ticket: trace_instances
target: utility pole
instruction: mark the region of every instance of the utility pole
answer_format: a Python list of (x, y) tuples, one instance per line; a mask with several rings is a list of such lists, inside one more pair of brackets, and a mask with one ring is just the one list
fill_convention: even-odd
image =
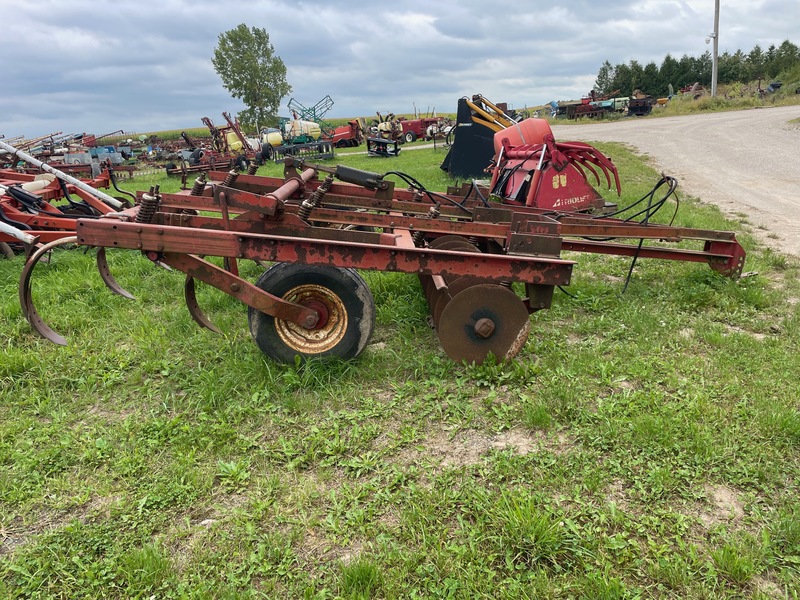
[(712, 97), (716, 97), (717, 93), (718, 65), (718, 50), (719, 28), (719, 18), (720, 0), (715, 0), (714, 30), (713, 35), (712, 73), (711, 94)]

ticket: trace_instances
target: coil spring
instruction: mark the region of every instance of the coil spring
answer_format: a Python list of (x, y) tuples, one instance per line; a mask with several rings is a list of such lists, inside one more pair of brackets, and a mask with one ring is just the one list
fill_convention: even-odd
[(202, 172), (199, 177), (195, 179), (190, 195), (195, 196), (201, 196), (204, 190), (206, 182), (206, 174)]
[(232, 187), (238, 177), (238, 173), (234, 170), (230, 170), (222, 184), (225, 187)]
[[(424, 244), (424, 232), (417, 229), (412, 235), (412, 239), (416, 247), (422, 247)], [(427, 219), (435, 219), (439, 217), (440, 211), (437, 205), (435, 205), (430, 207), (427, 215), (426, 216)]]
[(149, 193), (143, 194), (135, 220), (136, 223), (152, 223), (155, 214), (159, 207), (161, 198), (159, 191), (159, 186), (151, 186)]
[(252, 175), (250, 176), (256, 175), (258, 169), (258, 165), (253, 162), (251, 162), (248, 167), (247, 174), (248, 175)]
[(298, 215), (302, 220), (307, 220), (311, 212), (320, 202), (324, 196), (330, 189), (334, 180), (333, 174), (329, 174), (318, 188), (306, 199), (302, 202), (298, 210)]

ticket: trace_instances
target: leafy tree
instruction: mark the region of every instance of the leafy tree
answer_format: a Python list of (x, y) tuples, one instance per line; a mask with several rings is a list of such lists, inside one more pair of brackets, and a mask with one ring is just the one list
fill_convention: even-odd
[(610, 93), (614, 90), (613, 85), (613, 81), (615, 73), (615, 70), (607, 59), (600, 68), (595, 84), (594, 89), (603, 96)]
[[(710, 85), (712, 74), (712, 58), (709, 50), (697, 57), (684, 54), (679, 61), (667, 53), (659, 68), (654, 61), (643, 67), (637, 60), (631, 60), (626, 64), (613, 65), (607, 60), (601, 65), (594, 89), (602, 93), (608, 93), (619, 88), (622, 94), (631, 94), (636, 88), (653, 95), (667, 94), (671, 83), (675, 90), (698, 83), (706, 86)], [(732, 54), (726, 51), (718, 57), (718, 83), (748, 82), (757, 79), (785, 77), (794, 85), (795, 73), (800, 73), (800, 47), (786, 39), (780, 46), (770, 45), (765, 53), (758, 44), (748, 53), (738, 50)]]
[(748, 55), (747, 59), (749, 80), (765, 77), (764, 69), (766, 60), (763, 52), (759, 45), (756, 45)]
[(698, 71), (698, 59), (694, 57), (684, 54), (678, 62), (678, 86), (683, 87), (689, 85), (693, 85), (696, 81), (707, 86), (710, 82), (710, 76), (708, 81), (705, 82)]
[(784, 71), (789, 70), (793, 66), (800, 62), (800, 48), (786, 39), (778, 48), (775, 54), (775, 58), (771, 66), (770, 73), (773, 77)]
[(617, 64), (614, 70), (614, 78), (611, 87), (615, 90), (620, 90), (622, 95), (628, 95), (632, 94), (634, 88), (630, 66), (623, 64)]
[(678, 61), (669, 54), (667, 54), (664, 58), (659, 69), (660, 79), (665, 89), (668, 89), (669, 84), (673, 84), (675, 90), (680, 87), (678, 83), (679, 65)]
[(641, 89), (643, 83), (644, 75), (644, 70), (640, 63), (635, 60), (631, 60), (629, 63), (631, 81), (630, 85), (631, 93), (637, 89)]
[(662, 82), (661, 77), (660, 79), (658, 68), (654, 62), (650, 62), (645, 66), (639, 88), (645, 93), (650, 94), (655, 96), (665, 94), (667, 93), (667, 84)]
[(718, 81), (722, 83), (731, 83), (748, 81), (746, 66), (746, 55), (740, 50), (738, 50), (732, 55), (726, 52), (719, 57), (718, 74)]
[(254, 127), (258, 129), (260, 125), (276, 124), (278, 108), (282, 98), (290, 93), (292, 88), (286, 81), (286, 68), (282, 60), (276, 54), (265, 29), (255, 27), (249, 28), (243, 23), (234, 28), (219, 35), (212, 61), (215, 70), (222, 80), (223, 86), (234, 98), (241, 99), (247, 108), (238, 114), (239, 121), (246, 127)]
[(697, 74), (697, 79), (705, 85), (710, 86), (712, 77), (713, 65), (713, 59), (710, 51), (705, 51), (699, 58), (695, 59), (695, 70)]

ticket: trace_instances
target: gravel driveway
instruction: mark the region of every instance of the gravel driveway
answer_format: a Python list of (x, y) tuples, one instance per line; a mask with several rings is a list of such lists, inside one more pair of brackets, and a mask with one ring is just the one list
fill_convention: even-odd
[(718, 206), (729, 216), (742, 218), (743, 213), (754, 226), (753, 232), (764, 244), (782, 252), (800, 256), (800, 124), (788, 122), (800, 118), (800, 106), (792, 106), (650, 119), (629, 118), (618, 122), (554, 125), (553, 130), (556, 141), (609, 141), (626, 143), (641, 153), (651, 157), (656, 168), (678, 179), (682, 191)]

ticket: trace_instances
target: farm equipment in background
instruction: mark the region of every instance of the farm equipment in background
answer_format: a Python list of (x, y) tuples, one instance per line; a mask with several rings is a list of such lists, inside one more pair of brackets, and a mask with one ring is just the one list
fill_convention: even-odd
[(421, 117), (410, 119), (403, 117), (398, 117), (393, 113), (388, 113), (385, 117), (377, 111), (377, 119), (373, 119), (369, 129), (370, 136), (400, 143), (411, 143), (419, 139), (429, 140), (435, 137), (442, 137), (452, 126), (448, 119), (437, 117)]
[(367, 140), (367, 151), (368, 155), (373, 156), (387, 157), (398, 156), (400, 152), (399, 142), (396, 140), (368, 137)]
[(628, 103), (628, 114), (635, 116), (646, 116), (651, 114), (653, 106), (657, 104), (657, 99), (650, 95), (645, 94), (639, 89), (635, 90)]
[(398, 156), (400, 152), (400, 144), (404, 143), (403, 130), (400, 120), (392, 113), (388, 113), (385, 117), (378, 111), (376, 114), (378, 119), (374, 119), (368, 129), (369, 134), (366, 140), (367, 146), (367, 151), (370, 156), (376, 156), (387, 157)]
[(389, 113), (384, 117), (380, 112), (376, 112), (377, 118), (373, 120), (369, 128), (369, 137), (376, 139), (382, 139), (402, 143), (405, 141), (403, 137), (403, 129), (400, 120), (396, 117), (394, 113)]
[[(13, 144), (14, 147), (22, 151), (40, 155), (45, 151), (51, 154), (55, 154), (55, 148), (58, 144), (57, 140), (62, 139), (61, 132), (57, 132), (31, 139), (27, 139), (22, 136), (6, 140), (6, 143)], [(0, 168), (11, 168), (16, 166), (15, 156), (8, 152), (0, 151)], [(39, 157), (44, 160), (46, 157)]]
[(292, 97), (287, 105), (292, 115), (291, 119), (283, 118), (279, 119), (279, 127), (261, 131), (262, 159), (279, 161), (286, 156), (301, 156), (305, 158), (326, 159), (334, 157), (334, 148), (357, 147), (364, 141), (365, 124), (363, 119), (351, 119), (345, 125), (334, 126), (322, 119), (333, 105), (333, 100), (327, 95), (312, 107), (306, 108)]
[(503, 103), (495, 105), (480, 95), (474, 95), (471, 100), (465, 97), (459, 99), (455, 126), (448, 133), (448, 139), (452, 137), (451, 147), (440, 167), (454, 178), (473, 178), (486, 176), (485, 169), (494, 154), (494, 134), (517, 123), (516, 117), (507, 113), (507, 106)]
[(224, 169), (231, 169), (246, 170), (250, 163), (259, 159), (256, 149), (243, 133), (237, 120), (233, 119), (227, 111), (221, 113), (227, 124), (218, 128), (209, 117), (202, 117), (201, 121), (208, 128), (211, 139), (208, 145), (199, 144), (182, 131), (181, 137), (186, 145), (186, 149), (175, 155), (178, 162), (170, 161), (165, 166), (166, 173), (170, 175), (180, 175), (185, 179), (188, 174)]
[(626, 97), (618, 97), (619, 89), (609, 94), (601, 95), (592, 89), (587, 96), (581, 98), (580, 102), (569, 103), (566, 107), (566, 115), (568, 119), (591, 118), (601, 118), (606, 115), (612, 113), (623, 113), (627, 110), (630, 98)]
[(249, 160), (254, 159), (255, 148), (253, 148), (243, 133), (237, 120), (232, 119), (229, 113), (223, 111), (222, 115), (227, 124), (221, 127), (216, 127), (209, 117), (204, 117), (200, 120), (208, 127), (211, 137), (211, 149), (216, 152), (222, 155), (230, 155), (238, 157), (242, 156)]
[(323, 138), (332, 143), (337, 148), (356, 147), (363, 143), (365, 136), (365, 122), (363, 118), (359, 118), (349, 120), (346, 125), (337, 126), (333, 128), (332, 134), (328, 139), (328, 134), (323, 131)]
[(292, 97), (287, 105), (295, 119), (315, 123), (319, 126), (321, 133), (318, 139), (329, 142), (336, 148), (355, 147), (359, 146), (364, 140), (365, 125), (363, 119), (351, 119), (345, 125), (335, 126), (323, 120), (323, 118), (335, 103), (327, 94), (323, 99), (310, 108), (306, 108)]
[(565, 115), (568, 119), (593, 118), (602, 118), (611, 114), (624, 114), (634, 116), (643, 116), (649, 114), (657, 101), (654, 97), (645, 94), (637, 89), (630, 97), (624, 96), (618, 96), (619, 89), (609, 94), (602, 95), (593, 90), (579, 101), (557, 103), (556, 115)]
[[(134, 199), (116, 198), (102, 192), (98, 188), (117, 187), (111, 165), (107, 163), (99, 176), (90, 180), (79, 180), (0, 140), (0, 147), (17, 158), (34, 165), (41, 171), (37, 174), (20, 173), (14, 170), (0, 170), (0, 255), (11, 256), (15, 250), (23, 249), (27, 252), (40, 242), (50, 242), (75, 235), (77, 218), (97, 218), (133, 204)], [(122, 194), (128, 193), (117, 190)]]
[[(442, 348), (453, 360), (480, 363), (491, 355), (503, 360), (514, 357), (525, 344), (530, 330), (529, 314), (550, 306), (555, 287), (568, 285), (575, 262), (560, 257), (563, 250), (705, 263), (731, 278), (740, 275), (746, 255), (732, 233), (657, 225), (650, 220), (674, 190), (674, 179), (666, 178), (655, 187), (646, 206), (627, 219), (576, 211), (571, 203), (564, 211), (517, 196), (504, 203), (487, 199), (474, 185), (458, 195), (429, 192), (410, 176), (392, 171), (409, 189), (400, 189), (384, 175), (343, 166), (325, 167), (288, 156), (284, 162), (284, 179), (211, 171), (208, 183), (199, 177), (192, 189), (174, 194), (161, 193), (156, 186), (137, 195), (137, 206), (97, 219), (78, 219), (76, 236), (40, 247), (25, 264), (20, 281), (20, 297), (26, 319), (39, 334), (61, 345), (67, 341), (43, 321), (33, 303), (32, 275), (39, 260), (57, 246), (74, 243), (103, 250), (108, 247), (138, 250), (152, 261), (185, 272), (184, 296), (192, 318), (201, 326), (218, 331), (196, 302), (195, 281), (199, 279), (249, 306), (249, 329), (258, 347), (270, 358), (285, 362), (314, 357), (354, 358), (364, 350), (374, 326), (375, 308), (371, 291), (355, 269), (400, 272), (418, 275)], [(586, 148), (555, 144), (540, 126), (528, 131), (526, 126), (518, 134), (536, 133), (544, 139), (544, 148), (530, 148), (534, 160), (553, 163), (553, 181), (559, 179), (559, 152), (572, 164), (603, 166), (615, 175), (615, 171)], [(274, 262), (253, 285), (238, 275), (237, 259)], [(518, 148), (520, 156), (498, 157), (498, 181), (527, 150)], [(665, 244), (696, 240), (703, 249), (674, 248)], [(654, 202), (654, 195), (664, 184), (669, 188), (663, 199)], [(221, 268), (204, 257), (223, 257), (227, 268)], [(507, 137), (501, 151), (512, 154), (512, 139)], [(655, 241), (660, 245), (644, 246), (645, 240)]]
[[(301, 156), (305, 158), (321, 160), (334, 157), (334, 144), (335, 128), (321, 119), (333, 105), (333, 100), (328, 95), (308, 109), (293, 98), (287, 104), (293, 118), (280, 117), (278, 128), (269, 128), (261, 131), (261, 155), (264, 160), (281, 160), (287, 156)], [(346, 136), (357, 135), (348, 124), (346, 134), (336, 141), (342, 144), (352, 144)]]
[(401, 116), (398, 120), (401, 126), (401, 140), (407, 143), (411, 143), (419, 139), (429, 140), (447, 133), (447, 127), (451, 125), (448, 120), (440, 117), (423, 117), (412, 119), (406, 119)]
[(117, 130), (112, 132), (96, 136), (92, 134), (84, 133), (81, 140), (84, 145), (90, 148), (96, 147), (101, 140), (117, 135), (124, 134), (124, 130)]
[(582, 142), (556, 142), (548, 122), (543, 119), (529, 118), (510, 128), (497, 132), (494, 136), (495, 155), (490, 168), (492, 174), (489, 190), (491, 196), (499, 199), (505, 204), (563, 211), (597, 211), (610, 208), (604, 199), (588, 181), (587, 172), (592, 174), (598, 186), (602, 183), (598, 171), (602, 172), (608, 188), (612, 188), (612, 177), (618, 195), (622, 192), (617, 170), (612, 160), (590, 145)]

